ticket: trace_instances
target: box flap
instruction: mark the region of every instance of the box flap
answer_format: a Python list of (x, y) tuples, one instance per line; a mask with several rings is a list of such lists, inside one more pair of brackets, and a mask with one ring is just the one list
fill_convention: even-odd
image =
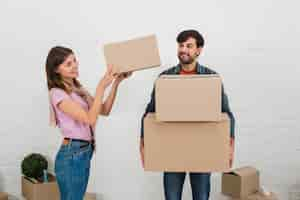
[[(221, 113), (221, 117), (220, 121), (216, 122), (207, 122), (203, 121), (204, 124), (204, 122), (207, 123), (219, 123), (223, 121), (229, 121), (230, 119), (227, 113)], [(155, 121), (156, 119), (156, 114), (154, 113), (148, 113), (147, 115), (147, 119), (148, 118), (152, 120), (152, 117)], [(157, 123), (200, 123), (198, 122), (192, 122), (194, 121), (188, 122), (169, 122), (157, 121)], [(228, 173), (232, 173), (230, 172), (232, 171), (228, 172)]]
[(232, 174), (245, 177), (249, 176), (256, 175), (258, 174), (258, 170), (256, 168), (249, 166), (245, 166), (247, 167), (243, 167), (235, 169), (229, 172), (226, 173), (231, 174)]
[(185, 79), (203, 78), (219, 78), (221, 77), (217, 74), (195, 74), (184, 76), (186, 75), (179, 75), (174, 74), (170, 75), (161, 75), (158, 79)]
[(222, 176), (222, 193), (226, 195), (228, 195), (234, 197), (239, 197), (241, 192), (241, 177), (238, 176), (234, 174), (233, 175), (228, 173), (223, 173)]

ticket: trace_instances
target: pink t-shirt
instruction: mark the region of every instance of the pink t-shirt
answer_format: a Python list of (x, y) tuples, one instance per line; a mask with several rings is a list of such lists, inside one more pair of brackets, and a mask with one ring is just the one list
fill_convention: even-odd
[(52, 88), (50, 91), (50, 96), (52, 105), (53, 105), (57, 121), (57, 125), (61, 130), (63, 137), (67, 137), (68, 138), (85, 140), (89, 141), (92, 139), (91, 134), (90, 126), (86, 123), (80, 122), (72, 118), (67, 114), (58, 108), (58, 104), (63, 100), (66, 99), (70, 99), (80, 104), (82, 108), (86, 111), (88, 111), (88, 104), (84, 101), (82, 97), (73, 92), (70, 94), (67, 93), (63, 90), (59, 88)]

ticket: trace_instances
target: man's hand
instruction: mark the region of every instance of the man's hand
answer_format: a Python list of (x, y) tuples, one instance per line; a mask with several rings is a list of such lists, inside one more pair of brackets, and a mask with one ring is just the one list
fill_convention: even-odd
[(232, 168), (234, 157), (234, 139), (232, 138), (230, 138), (230, 161), (229, 159), (230, 164), (230, 168)]
[(140, 140), (140, 154), (142, 167), (144, 168), (144, 140), (142, 137)]

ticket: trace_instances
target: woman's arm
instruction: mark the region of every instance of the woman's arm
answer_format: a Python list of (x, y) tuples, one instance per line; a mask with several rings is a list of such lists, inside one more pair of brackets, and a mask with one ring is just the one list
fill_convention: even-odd
[(118, 76), (115, 80), (113, 84), (109, 95), (103, 104), (99, 114), (106, 116), (108, 116), (110, 114), (112, 107), (114, 103), (118, 88), (119, 85), (121, 81), (129, 77), (132, 73), (130, 72), (126, 73), (123, 73), (119, 75)]
[(70, 99), (64, 99), (57, 104), (57, 107), (65, 113), (67, 114), (76, 120), (80, 121), (81, 122), (86, 123), (92, 126), (95, 126), (99, 113), (102, 109), (103, 105), (103, 98), (105, 89), (111, 84), (114, 78), (113, 73), (111, 68), (108, 68), (108, 70), (97, 86), (96, 92), (92, 105), (88, 111), (86, 111), (76, 102)]

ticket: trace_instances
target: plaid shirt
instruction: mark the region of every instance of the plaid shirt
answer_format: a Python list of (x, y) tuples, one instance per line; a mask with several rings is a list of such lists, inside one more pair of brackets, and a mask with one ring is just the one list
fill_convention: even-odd
[[(230, 135), (234, 140), (235, 134), (235, 119), (233, 114), (230, 109), (229, 102), (228, 98), (224, 90), (224, 87), (222, 83), (222, 112), (223, 112), (227, 113), (230, 119)], [(141, 138), (143, 138), (144, 134), (144, 119), (148, 112), (153, 113), (154, 113), (156, 109), (155, 106), (155, 85), (152, 91), (151, 98), (151, 99), (146, 108), (145, 112), (142, 117), (141, 124)], [(159, 76), (164, 75), (172, 75), (177, 74), (179, 75), (181, 70), (181, 66), (179, 63), (178, 65), (168, 69), (162, 72)], [(217, 74), (216, 72), (212, 70), (197, 63), (196, 67), (197, 71), (197, 74)]]

